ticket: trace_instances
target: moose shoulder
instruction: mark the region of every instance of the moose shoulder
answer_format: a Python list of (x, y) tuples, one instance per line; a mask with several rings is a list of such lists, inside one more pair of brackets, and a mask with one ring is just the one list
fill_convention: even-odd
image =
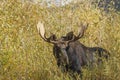
[[(47, 38), (45, 35), (44, 25), (40, 22), (38, 22), (37, 27), (39, 33), (42, 39), (47, 42), (52, 43), (54, 45), (53, 48), (53, 53), (57, 61), (58, 68), (59, 67), (61, 67), (66, 70), (66, 71), (71, 70), (74, 72), (76, 72), (80, 74), (81, 72), (81, 67), (85, 65), (90, 65), (91, 63), (91, 65), (96, 62), (98, 63), (102, 61), (102, 57), (106, 59), (109, 57), (109, 52), (106, 50), (102, 48), (98, 47), (87, 47), (83, 45), (83, 44), (78, 41), (79, 39), (83, 37), (85, 31), (88, 25), (89, 24), (81, 24), (81, 29), (79, 29), (79, 34), (77, 36), (73, 34), (73, 32), (72, 31), (66, 34), (66, 36), (63, 36), (59, 39), (57, 39), (55, 34), (53, 34), (49, 37)], [(94, 55), (97, 55), (97, 61), (96, 59)]]

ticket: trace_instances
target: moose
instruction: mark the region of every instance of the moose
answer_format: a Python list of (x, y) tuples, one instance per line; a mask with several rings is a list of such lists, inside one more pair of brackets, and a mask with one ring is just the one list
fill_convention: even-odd
[[(79, 29), (79, 33), (76, 37), (76, 35), (72, 33), (74, 32), (72, 31), (66, 34), (66, 36), (61, 36), (61, 38), (57, 39), (56, 35), (55, 34), (51, 34), (50, 37), (47, 38), (46, 35), (43, 23), (40, 20), (37, 25), (37, 29), (39, 33), (39, 34), (43, 40), (49, 43), (52, 43), (53, 45), (53, 53), (57, 62), (58, 67), (62, 68), (65, 71), (71, 70), (73, 72), (77, 72), (75, 73), (81, 74), (82, 72), (81, 68), (83, 67), (81, 66), (89, 65), (93, 65), (96, 61), (98, 64), (102, 62), (102, 58), (108, 59), (109, 55), (110, 55), (108, 51), (107, 50), (100, 47), (87, 47), (80, 42), (78, 40), (83, 37), (84, 33), (88, 26), (88, 24), (81, 24), (81, 28)], [(96, 57), (94, 55), (98, 56), (97, 57), (97, 60)]]

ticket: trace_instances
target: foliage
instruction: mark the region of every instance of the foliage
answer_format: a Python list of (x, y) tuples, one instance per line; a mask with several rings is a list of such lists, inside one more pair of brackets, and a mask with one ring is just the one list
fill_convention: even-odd
[[(50, 7), (45, 6), (28, 2), (23, 3), (19, 1), (13, 0), (3, 0), (5, 1), (1, 1), (0, 6), (0, 56), (0, 80), (72, 80), (72, 77), (67, 73), (62, 73), (60, 69), (56, 66), (56, 61), (52, 53), (52, 45), (47, 43), (42, 40), (38, 34), (36, 27), (38, 21), (41, 20), (45, 25), (47, 36), (49, 36), (51, 32), (57, 34), (58, 38), (63, 35), (72, 30), (77, 34), (79, 26), (78, 26), (81, 22), (85, 22), (89, 23), (89, 27), (85, 33), (85, 35), (80, 41), (87, 46), (93, 47), (94, 46), (99, 46), (104, 48), (108, 50), (111, 54), (110, 60), (109, 61), (104, 63), (101, 67), (96, 67), (93, 69), (87, 68), (83, 68), (83, 80), (119, 80), (120, 76), (120, 19), (120, 14), (114, 12), (114, 10), (107, 13), (103, 11), (96, 7), (90, 5), (90, 3), (86, 1), (87, 2), (79, 3), (74, 3), (76, 4), (71, 3), (65, 6), (57, 7), (54, 4)], [(77, 79), (78, 79), (78, 75), (75, 74)]]

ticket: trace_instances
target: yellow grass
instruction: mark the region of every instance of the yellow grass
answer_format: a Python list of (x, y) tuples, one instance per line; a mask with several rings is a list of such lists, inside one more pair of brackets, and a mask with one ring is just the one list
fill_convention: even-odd
[[(76, 5), (70, 4), (68, 5), (60, 8), (53, 5), (52, 7), (41, 6), (38, 4), (28, 3), (30, 2), (21, 3), (20, 1), (12, 0), (4, 0), (0, 2), (0, 80), (72, 80), (72, 77), (67, 73), (62, 73), (60, 69), (57, 66), (56, 61), (52, 53), (52, 44), (49, 44), (43, 41), (38, 34), (37, 28), (36, 27), (39, 20), (43, 22), (44, 23), (47, 35), (48, 36), (49, 36), (51, 32), (56, 34), (58, 38), (63, 35), (72, 30), (76, 33), (77, 35), (79, 26), (78, 26), (81, 22), (85, 22), (89, 23), (89, 26), (84, 36), (80, 41), (87, 46), (91, 47), (96, 46), (102, 47), (108, 50), (111, 54), (110, 60), (104, 64), (101, 68), (97, 68), (97, 67), (91, 70), (88, 68), (83, 68), (83, 80), (119, 80), (120, 78), (120, 14), (117, 13), (112, 10), (108, 13), (105, 12), (99, 9), (92, 6), (88, 3), (87, 4), (83, 3), (82, 4), (77, 6), (78, 7), (73, 7)], [(77, 75), (76, 74), (77, 79), (79, 79)]]

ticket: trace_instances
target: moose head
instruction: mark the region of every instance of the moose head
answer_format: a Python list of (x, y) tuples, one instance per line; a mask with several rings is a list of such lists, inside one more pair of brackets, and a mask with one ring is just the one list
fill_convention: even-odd
[(84, 32), (86, 29), (88, 25), (88, 24), (85, 25), (81, 24), (82, 28), (80, 29), (79, 30), (79, 34), (77, 36), (73, 34), (73, 31), (72, 31), (66, 34), (68, 35), (64, 36), (63, 36), (59, 39), (58, 40), (55, 34), (53, 34), (48, 38), (46, 37), (45, 32), (44, 26), (43, 23), (39, 22), (38, 21), (37, 27), (39, 34), (43, 40), (49, 43), (55, 44), (53, 45), (58, 48), (59, 48), (60, 51), (58, 51), (62, 53), (62, 54), (59, 53), (59, 55), (63, 55), (62, 57), (64, 58), (67, 64), (69, 64), (69, 61), (66, 49), (68, 48), (69, 44), (69, 43), (74, 42), (81, 38), (84, 34)]

